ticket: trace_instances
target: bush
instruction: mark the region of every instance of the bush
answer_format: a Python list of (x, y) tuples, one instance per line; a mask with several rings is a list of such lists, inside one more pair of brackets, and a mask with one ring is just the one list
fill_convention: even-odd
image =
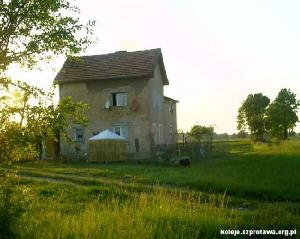
[(38, 158), (38, 154), (34, 146), (30, 144), (25, 145), (27, 146), (15, 148), (10, 152), (10, 159), (13, 161), (26, 161), (33, 160)]
[(18, 222), (18, 220), (25, 211), (25, 206), (30, 198), (30, 191), (28, 187), (24, 186), (19, 187), (15, 185), (13, 177), (8, 175), (4, 173), (0, 174), (0, 239), (15, 238), (17, 233), (15, 229)]
[(35, 147), (35, 143), (33, 139), (24, 133), (25, 129), (21, 127), (15, 123), (11, 123), (6, 125), (1, 129), (0, 127), (0, 161), (23, 161), (35, 159), (39, 156)]

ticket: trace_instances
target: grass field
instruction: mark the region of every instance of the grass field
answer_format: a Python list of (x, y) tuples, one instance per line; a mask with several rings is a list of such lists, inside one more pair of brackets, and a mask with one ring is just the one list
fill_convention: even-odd
[[(13, 223), (14, 236), (20, 238), (227, 238), (219, 233), (221, 229), (272, 229), (297, 230), (299, 239), (300, 227), (300, 141), (295, 140), (282, 143), (272, 144), (253, 144), (247, 141), (231, 142), (227, 145), (228, 149), (226, 153), (195, 162), (189, 167), (170, 166), (154, 164), (113, 163), (105, 164), (68, 163), (45, 161), (21, 163), (10, 165), (1, 164), (1, 169), (16, 175), (12, 180), (17, 191), (23, 195), (23, 211), (20, 218)], [(275, 238), (269, 236), (265, 238)]]

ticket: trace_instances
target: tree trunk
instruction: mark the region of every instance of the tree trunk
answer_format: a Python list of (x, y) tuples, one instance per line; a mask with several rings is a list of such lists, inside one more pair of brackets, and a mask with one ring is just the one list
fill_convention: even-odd
[(283, 138), (285, 141), (288, 137), (288, 133), (287, 120), (287, 107), (284, 107), (284, 112), (283, 110), (284, 114), (284, 127), (283, 131), (284, 130), (283, 134)]
[(288, 137), (288, 133), (287, 124), (285, 121), (284, 126), (283, 138), (285, 141)]
[(42, 144), (40, 140), (36, 140), (36, 148), (38, 155), (38, 159), (41, 160), (42, 158)]

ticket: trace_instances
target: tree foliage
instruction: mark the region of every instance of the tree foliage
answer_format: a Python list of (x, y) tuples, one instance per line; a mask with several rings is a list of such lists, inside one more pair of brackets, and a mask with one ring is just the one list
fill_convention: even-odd
[(80, 102), (74, 102), (69, 98), (62, 99), (57, 106), (53, 99), (54, 93), (54, 89), (47, 92), (30, 85), (24, 82), (12, 80), (6, 76), (6, 71), (11, 64), (18, 64), (24, 67), (31, 68), (38, 66), (41, 61), (48, 61), (56, 55), (75, 56), (85, 49), (93, 40), (92, 35), (95, 22), (90, 20), (87, 24), (81, 23), (78, 17), (79, 13), (79, 9), (71, 4), (69, 0), (0, 0), (0, 159), (5, 160), (29, 158), (36, 157), (36, 151), (45, 140), (57, 140), (59, 131), (64, 136), (66, 126), (73, 121), (84, 125), (87, 121), (84, 115), (87, 106)]
[(41, 145), (47, 140), (58, 141), (59, 135), (67, 137), (66, 130), (67, 126), (72, 122), (83, 125), (87, 124), (87, 119), (84, 117), (87, 106), (81, 102), (73, 102), (70, 97), (64, 98), (57, 105), (53, 99), (54, 95), (54, 88), (47, 93), (37, 88), (20, 81), (14, 84), (5, 89), (6, 95), (0, 102), (0, 160), (4, 160), (8, 158), (15, 160), (31, 159), (38, 156), (37, 154), (41, 149)]
[(237, 127), (239, 131), (244, 132), (249, 129), (252, 135), (254, 135), (256, 140), (264, 140), (263, 135), (267, 133), (280, 139), (287, 139), (289, 130), (291, 132), (296, 125), (299, 120), (297, 114), (300, 105), (300, 101), (296, 99), (296, 94), (285, 88), (280, 90), (275, 100), (270, 104), (270, 101), (268, 97), (261, 94), (261, 93), (247, 96), (247, 98), (242, 104), (238, 111), (237, 122)]
[(206, 135), (213, 135), (214, 129), (212, 126), (208, 126), (194, 125), (190, 131), (189, 134), (191, 136), (199, 142), (201, 142), (203, 136)]
[(40, 60), (49, 60), (55, 55), (61, 54), (66, 55), (76, 55), (86, 48), (92, 42), (91, 35), (93, 32), (94, 21), (90, 21), (86, 24), (82, 24), (77, 16), (79, 13), (79, 9), (71, 5), (69, 0), (4, 0), (0, 1), (0, 73), (4, 72), (10, 64), (15, 63), (31, 68), (37, 65)]
[(300, 101), (296, 99), (296, 94), (289, 89), (283, 88), (278, 94), (276, 98), (270, 105), (266, 113), (268, 118), (269, 128), (272, 134), (273, 135), (279, 138), (286, 139), (288, 138), (288, 130), (293, 130), (299, 120), (297, 114), (298, 109), (300, 105)]
[(245, 131), (248, 127), (250, 131), (253, 136), (254, 134), (255, 140), (263, 140), (263, 136), (266, 131), (266, 120), (265, 113), (270, 102), (270, 99), (266, 96), (265, 96), (261, 93), (257, 93), (259, 94), (250, 94), (244, 102), (243, 100), (242, 106), (239, 108), (238, 113), (237, 119), (238, 125), (237, 127), (239, 131)]

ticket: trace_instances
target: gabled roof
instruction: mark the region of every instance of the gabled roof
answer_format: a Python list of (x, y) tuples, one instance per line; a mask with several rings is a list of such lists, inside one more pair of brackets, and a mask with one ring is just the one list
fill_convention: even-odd
[(115, 79), (142, 78), (150, 78), (154, 76), (155, 66), (158, 64), (162, 73), (164, 86), (169, 84), (164, 65), (161, 49), (155, 49), (131, 52), (121, 51), (113, 53), (100, 55), (86, 56), (79, 57), (78, 59), (72, 59), (66, 60), (62, 68), (55, 78), (55, 80), (58, 84), (62, 83), (91, 81)]
[(125, 138), (118, 135), (108, 130), (105, 130), (96, 135), (90, 138), (89, 140), (126, 140)]

